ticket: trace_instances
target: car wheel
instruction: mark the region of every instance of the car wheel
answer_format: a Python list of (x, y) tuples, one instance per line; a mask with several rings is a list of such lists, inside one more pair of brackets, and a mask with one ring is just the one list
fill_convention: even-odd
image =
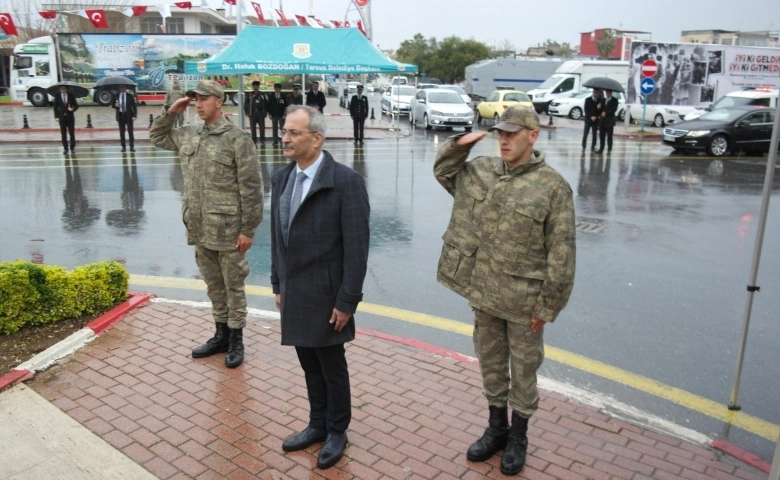
[(415, 120), (413, 115), (411, 111), (409, 115), (409, 121), (412, 128), (415, 128), (416, 126)]
[(494, 125), (498, 124), (500, 120), (498, 113), (494, 114)]
[(581, 109), (579, 107), (575, 107), (570, 111), (569, 116), (571, 119), (577, 120), (581, 118), (583, 113)]
[(29, 100), (33, 106), (38, 107), (44, 107), (48, 105), (48, 95), (45, 90), (39, 88), (31, 89), (28, 95)]
[(101, 106), (108, 106), (112, 104), (114, 96), (113, 92), (109, 90), (101, 90), (96, 92), (93, 98), (94, 102)]
[(725, 135), (720, 134), (712, 137), (709, 141), (707, 145), (707, 151), (708, 155), (717, 157), (724, 156), (728, 151), (729, 146), (729, 142)]
[(626, 113), (624, 108), (620, 113), (618, 117), (618, 118), (620, 121), (624, 121), (625, 119), (625, 117)]
[(660, 114), (656, 114), (656, 115), (653, 122), (654, 126), (659, 128), (664, 127), (665, 124), (663, 116)]
[(423, 123), (426, 130), (431, 130), (432, 128), (432, 127), (429, 123), (427, 114), (425, 114), (423, 119)]

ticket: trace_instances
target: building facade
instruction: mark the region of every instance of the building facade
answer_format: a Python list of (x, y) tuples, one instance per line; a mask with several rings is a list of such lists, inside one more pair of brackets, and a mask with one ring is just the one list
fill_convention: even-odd
[(579, 51), (579, 55), (583, 57), (600, 58), (600, 54), (597, 47), (599, 40), (604, 36), (604, 32), (610, 31), (616, 39), (615, 46), (609, 55), (608, 59), (613, 60), (626, 60), (629, 58), (633, 41), (649, 41), (653, 38), (650, 32), (634, 31), (630, 31), (608, 28), (603, 28), (587, 32), (581, 32), (581, 37)]

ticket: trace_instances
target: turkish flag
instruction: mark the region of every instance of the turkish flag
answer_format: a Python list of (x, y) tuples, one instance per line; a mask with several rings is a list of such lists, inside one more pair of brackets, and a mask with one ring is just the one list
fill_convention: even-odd
[(286, 27), (290, 25), (288, 20), (283, 12), (279, 9), (275, 9), (278, 15)]
[(319, 27), (321, 28), (325, 28), (326, 26), (323, 21), (319, 20), (321, 19), (314, 18), (314, 20)]
[(57, 15), (57, 11), (53, 10), (49, 11), (44, 11), (38, 12), (41, 17), (45, 19), (55, 19)]
[(359, 20), (357, 22), (357, 27), (361, 33), (365, 36), (367, 36), (367, 35), (362, 22), (363, 21)]
[(331, 20), (330, 23), (334, 25), (335, 28), (339, 28), (341, 27), (341, 23), (342, 22), (338, 21)]
[(0, 27), (4, 31), (6, 35), (12, 35), (16, 36), (18, 33), (10, 13), (0, 13)]
[(253, 7), (260, 22), (264, 24), (265, 23), (265, 19), (262, 10), (261, 5), (257, 3), (253, 2), (251, 2), (252, 6)]
[(182, 9), (191, 9), (192, 7), (192, 3), (190, 2), (178, 2), (173, 4), (176, 6)]
[(369, 1), (370, 0), (354, 0), (357, 6), (359, 7), (363, 7), (367, 5)]
[(109, 26), (105, 14), (105, 10), (85, 10), (87, 17), (92, 23), (96, 28), (109, 28)]
[(347, 20), (346, 20), (343, 25), (345, 29), (346, 28), (350, 28), (351, 26), (349, 21)]
[(224, 4), (225, 3), (232, 5), (236, 5), (236, 0), (224, 0)]
[(307, 26), (308, 24), (306, 17), (302, 15), (295, 15), (296, 18), (300, 26)]
[(132, 8), (133, 16), (141, 16), (145, 14), (147, 10), (147, 6), (134, 6), (130, 8)]

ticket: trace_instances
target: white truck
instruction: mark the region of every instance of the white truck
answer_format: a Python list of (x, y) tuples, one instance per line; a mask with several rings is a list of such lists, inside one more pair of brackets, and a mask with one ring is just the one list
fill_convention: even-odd
[[(180, 80), (182, 87), (192, 87), (206, 76), (184, 74), (184, 61), (209, 57), (220, 51), (233, 40), (234, 35), (174, 35), (152, 34), (86, 34), (68, 33), (36, 38), (14, 47), (10, 78), (10, 94), (13, 100), (40, 107), (48, 105), (50, 99), (45, 89), (59, 81), (72, 81), (91, 89), (98, 80), (106, 76), (121, 75), (133, 80), (137, 85), (138, 102), (162, 104), (174, 78)], [(110, 89), (95, 90), (92, 101), (100, 105), (109, 105), (113, 103), (114, 92)], [(237, 90), (231, 85), (236, 79), (223, 76), (212, 79), (222, 84), (228, 96), (235, 103)]]
[(646, 77), (642, 73), (642, 65), (649, 60), (653, 60), (657, 66), (653, 77), (654, 88), (647, 98), (647, 106), (644, 115), (645, 121), (658, 127), (683, 121), (685, 116), (697, 110), (707, 109), (713, 102), (733, 92), (750, 89), (776, 89), (780, 87), (780, 48), (751, 47), (713, 44), (698, 44), (634, 42), (631, 49), (627, 94), (628, 111), (632, 120), (637, 121), (641, 119), (645, 109), (641, 86)]
[(535, 108), (539, 113), (546, 112), (551, 102), (556, 99), (568, 97), (584, 89), (583, 84), (592, 78), (605, 77), (613, 79), (625, 86), (625, 82), (628, 72), (629, 63), (624, 61), (580, 60), (571, 60), (562, 63), (551, 76), (536, 88), (526, 92), (531, 98)]
[(466, 93), (478, 98), (485, 98), (499, 87), (512, 87), (516, 90), (524, 92), (537, 87), (553, 74), (563, 61), (556, 57), (525, 57), (521, 58), (498, 58), (482, 60), (465, 68), (465, 86)]

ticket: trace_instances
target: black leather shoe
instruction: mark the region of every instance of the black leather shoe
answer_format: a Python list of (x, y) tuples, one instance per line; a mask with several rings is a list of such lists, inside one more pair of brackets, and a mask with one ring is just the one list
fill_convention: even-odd
[(135, 148), (132, 146), (131, 145), (130, 150), (131, 152), (135, 152)]
[(601, 154), (605, 151), (602, 149), (600, 149), (596, 151), (596, 153)]
[(124, 147), (122, 147), (121, 150), (121, 152), (126, 152), (126, 148)]
[(192, 350), (192, 358), (203, 358), (211, 356), (217, 353), (224, 353), (228, 351), (229, 345), (229, 329), (226, 323), (222, 323), (216, 322), (216, 334), (203, 345)]
[(68, 149), (66, 147), (63, 151), (63, 154), (67, 154), (68, 153)]
[(348, 439), (346, 433), (342, 434), (328, 433), (327, 437), (318, 457), (317, 467), (321, 469), (326, 469), (335, 465), (342, 458), (346, 444)]
[(71, 147), (70, 151), (72, 152), (70, 153), (75, 153), (75, 148), (73, 147)]
[(302, 431), (290, 437), (283, 442), (282, 447), (284, 451), (290, 452), (302, 450), (314, 444), (315, 443), (322, 442), (326, 439), (327, 435), (325, 430), (316, 429), (310, 426)]

